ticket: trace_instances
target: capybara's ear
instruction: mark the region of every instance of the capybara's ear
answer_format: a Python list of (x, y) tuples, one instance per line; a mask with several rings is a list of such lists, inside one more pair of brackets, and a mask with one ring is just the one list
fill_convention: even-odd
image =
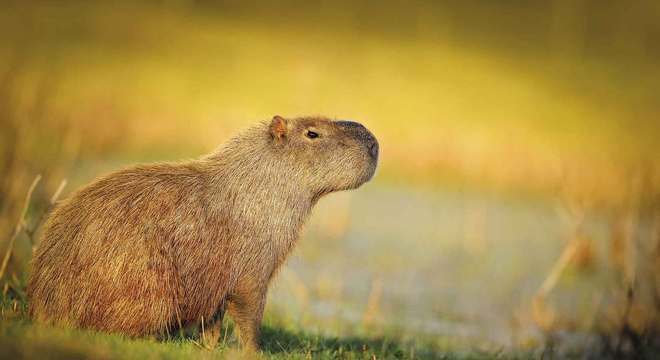
[(286, 137), (287, 131), (287, 120), (282, 117), (278, 115), (275, 115), (272, 120), (270, 126), (270, 131), (272, 135), (275, 139), (282, 139)]

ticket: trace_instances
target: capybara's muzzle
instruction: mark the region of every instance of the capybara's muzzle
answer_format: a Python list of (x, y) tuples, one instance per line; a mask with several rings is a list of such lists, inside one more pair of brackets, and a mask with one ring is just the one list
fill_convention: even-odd
[(365, 127), (361, 124), (357, 122), (351, 121), (337, 121), (336, 124), (343, 128), (347, 134), (351, 135), (365, 146), (366, 150), (369, 155), (373, 160), (378, 160), (379, 148), (378, 142), (373, 134)]

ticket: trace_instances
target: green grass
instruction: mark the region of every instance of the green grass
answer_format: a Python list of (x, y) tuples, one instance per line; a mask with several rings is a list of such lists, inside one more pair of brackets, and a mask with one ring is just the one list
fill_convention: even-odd
[[(0, 318), (0, 358), (77, 359), (81, 358), (124, 359), (166, 359), (199, 358), (203, 359), (232, 358), (241, 355), (230, 320), (225, 327), (227, 334), (222, 336), (219, 346), (212, 350), (201, 347), (195, 334), (178, 334), (162, 340), (152, 339), (135, 339), (116, 334), (111, 334), (79, 329), (65, 329), (33, 324), (26, 317), (26, 302), (12, 300), (5, 296), (2, 302), (2, 314)], [(398, 359), (407, 358), (432, 359), (439, 358), (448, 359), (512, 357), (527, 357), (522, 353), (483, 352), (477, 349), (452, 349), (440, 339), (402, 339), (400, 334), (373, 336), (368, 335), (332, 336), (317, 334), (276, 319), (272, 315), (263, 323), (261, 336), (262, 350), (258, 357), (270, 359), (307, 359), (311, 358), (374, 359)]]

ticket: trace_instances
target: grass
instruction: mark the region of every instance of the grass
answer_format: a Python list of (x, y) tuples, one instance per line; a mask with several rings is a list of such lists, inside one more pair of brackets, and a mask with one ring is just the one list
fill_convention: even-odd
[[(78, 329), (65, 329), (33, 324), (26, 318), (26, 302), (11, 300), (5, 295), (2, 304), (2, 314), (0, 318), (0, 358), (67, 359), (93, 358), (110, 359), (168, 359), (199, 358), (203, 359), (232, 358), (243, 354), (239, 351), (231, 322), (225, 325), (225, 335), (218, 347), (212, 350), (202, 348), (197, 341), (197, 335), (176, 335), (165, 340), (128, 338), (117, 334), (110, 334)], [(380, 336), (357, 335), (343, 336), (331, 336), (308, 332), (294, 325), (275, 320), (272, 316), (267, 316), (261, 335), (262, 350), (258, 357), (269, 359), (334, 359), (338, 358), (347, 359), (440, 359), (495, 358), (504, 356), (503, 352), (484, 352), (477, 349), (467, 350), (456, 350), (438, 340), (400, 339), (400, 335)], [(525, 357), (526, 353), (510, 353), (505, 357)]]

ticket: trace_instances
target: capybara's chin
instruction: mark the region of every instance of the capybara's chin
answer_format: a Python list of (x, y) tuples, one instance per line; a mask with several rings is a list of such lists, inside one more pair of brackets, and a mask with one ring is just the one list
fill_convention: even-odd
[(379, 149), (375, 137), (361, 124), (351, 121), (334, 121), (319, 117), (285, 119), (276, 115), (271, 121), (263, 122), (238, 134), (213, 153), (192, 161), (139, 165), (107, 175), (82, 188), (58, 205), (49, 217), (33, 260), (33, 267), (28, 285), (29, 315), (36, 321), (121, 333), (131, 336), (159, 335), (173, 331), (178, 327), (205, 321), (207, 341), (213, 342), (225, 313), (229, 313), (238, 327), (242, 346), (249, 349), (258, 349), (258, 336), (269, 282), (296, 243), (302, 226), (319, 197), (335, 191), (356, 188), (371, 178), (375, 172)]

